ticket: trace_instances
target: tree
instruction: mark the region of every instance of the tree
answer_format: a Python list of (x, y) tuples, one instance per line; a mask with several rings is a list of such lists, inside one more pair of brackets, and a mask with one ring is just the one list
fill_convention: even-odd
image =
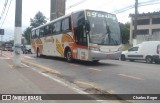
[(26, 40), (28, 45), (29, 44), (30, 44), (31, 41), (30, 40), (31, 31), (32, 29), (44, 24), (47, 22), (46, 18), (43, 14), (43, 13), (39, 11), (39, 13), (38, 11), (33, 19), (31, 17), (30, 22), (30, 27), (29, 27), (24, 30), (23, 36)]
[(32, 28), (30, 27), (29, 27), (25, 29), (23, 35), (23, 36), (26, 40), (28, 45), (29, 44), (31, 43), (30, 38)]
[(126, 24), (120, 23), (120, 27), (122, 38), (122, 43), (125, 44), (129, 42), (129, 38), (130, 30), (130, 23), (124, 23)]
[(38, 13), (37, 11), (37, 13), (33, 19), (31, 17), (30, 22), (31, 22), (30, 26), (33, 28), (37, 27), (46, 23), (47, 22), (46, 18), (43, 14), (43, 13), (39, 11)]

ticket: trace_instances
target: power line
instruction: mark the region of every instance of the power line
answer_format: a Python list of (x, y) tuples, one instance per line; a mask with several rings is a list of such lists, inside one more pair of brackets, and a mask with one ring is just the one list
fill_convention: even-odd
[[(160, 1), (160, 0), (149, 0), (151, 1), (143, 2), (139, 3), (138, 7), (150, 5), (153, 5), (158, 3), (160, 3), (155, 1)], [(121, 13), (134, 8), (134, 5), (130, 5), (130, 6), (123, 8), (119, 10), (113, 11), (112, 13), (116, 14)]]
[(12, 0), (10, 0), (10, 1), (6, 14), (2, 23), (0, 27), (1, 29), (5, 21), (10, 7)]
[(65, 9), (67, 10), (71, 8), (79, 5), (85, 2), (86, 1), (88, 0), (83, 0), (81, 1), (76, 3), (72, 5)]
[(107, 4), (111, 4), (110, 3), (115, 1), (116, 0), (112, 0), (108, 2), (106, 2), (103, 4), (96, 7), (96, 9), (102, 7)]
[(8, 2), (8, 0), (5, 0), (2, 12), (1, 13), (0, 20), (2, 18), (5, 12)]

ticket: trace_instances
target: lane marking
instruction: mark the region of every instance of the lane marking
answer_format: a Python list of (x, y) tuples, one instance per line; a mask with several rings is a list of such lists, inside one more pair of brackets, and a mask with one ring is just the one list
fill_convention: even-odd
[(85, 85), (93, 87), (97, 87), (92, 83), (80, 81), (75, 81), (75, 83)]
[[(71, 89), (76, 92), (80, 94), (90, 94), (86, 92), (85, 92), (82, 90), (74, 86), (69, 85), (69, 84), (64, 82), (61, 80), (55, 78), (51, 76), (44, 73), (40, 73), (40, 74), (53, 80), (63, 85), (64, 86), (69, 87), (67, 88)], [(94, 100), (100, 103), (104, 103), (104, 100)]]
[(23, 63), (21, 63), (22, 65), (29, 68), (30, 66), (27, 65)]
[[(64, 81), (63, 81), (57, 77), (54, 77), (39, 71), (39, 70), (36, 69), (27, 65), (27, 64), (22, 63), (23, 65), (30, 68), (31, 69), (44, 76), (55, 81), (56, 82), (60, 83), (61, 85), (65, 86), (70, 89), (80, 94), (90, 94), (82, 90), (78, 87)], [(97, 101), (99, 103), (106, 103), (106, 101), (104, 100), (94, 100)], [(79, 82), (84, 83), (84, 82), (79, 81)], [(88, 84), (89, 84), (89, 83), (88, 82)]]
[(2, 56), (3, 55), (6, 57), (13, 56), (12, 53), (4, 52), (2, 52)]
[(118, 74), (118, 75), (129, 78), (140, 80), (145, 80), (142, 78), (133, 76), (125, 74)]
[(2, 59), (12, 59), (10, 57), (4, 54), (1, 55), (5, 57), (3, 58), (2, 56)]
[(30, 59), (36, 59), (34, 58), (29, 56), (23, 55), (23, 57)]
[(34, 66), (45, 70), (51, 72), (55, 74), (61, 75), (62, 74), (58, 71), (52, 68), (51, 68), (38, 64), (27, 61), (22, 61), (29, 64), (30, 64)]
[(6, 60), (11, 58), (1, 57), (0, 56), (0, 60), (5, 60), (6, 58)]
[(9, 66), (12, 70), (13, 66), (13, 65), (9, 65)]
[(90, 70), (101, 72), (102, 70), (94, 68), (87, 68)]

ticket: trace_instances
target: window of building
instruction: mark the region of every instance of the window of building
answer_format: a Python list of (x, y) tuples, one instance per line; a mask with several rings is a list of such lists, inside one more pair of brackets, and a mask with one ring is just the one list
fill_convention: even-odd
[(152, 29), (152, 34), (157, 33), (155, 32), (160, 32), (160, 29)]
[(141, 35), (148, 34), (149, 34), (149, 29), (143, 29), (141, 30), (137, 30), (137, 34)]
[(160, 18), (152, 18), (152, 24), (160, 24)]
[[(137, 25), (149, 25), (150, 24), (150, 20), (148, 19), (139, 19), (141, 20), (137, 20)], [(133, 21), (133, 26), (134, 24), (134, 19)]]
[[(149, 29), (140, 29), (142, 30), (137, 30), (137, 35), (145, 35), (149, 34)], [(134, 29), (133, 32), (134, 34)]]

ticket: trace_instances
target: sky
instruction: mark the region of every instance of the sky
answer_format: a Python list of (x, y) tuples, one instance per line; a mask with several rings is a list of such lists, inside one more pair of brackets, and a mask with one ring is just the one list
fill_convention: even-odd
[[(116, 11), (121, 9), (135, 4), (135, 0), (66, 0), (66, 14), (70, 13), (73, 11), (75, 11), (85, 9), (90, 9), (103, 11), (111, 13), (113, 13), (113, 11)], [(39, 11), (41, 11), (47, 18), (49, 22), (50, 12), (50, 0), (22, 0), (22, 32), (28, 27), (30, 26), (30, 18), (34, 18), (35, 14)], [(1, 19), (0, 17), (0, 27), (1, 29), (5, 29), (5, 34), (3, 37), (3, 41), (5, 41), (12, 40), (13, 38), (14, 33), (15, 17), (15, 0), (8, 0), (8, 2), (7, 9), (9, 6), (9, 8), (5, 21), (4, 20), (7, 10), (6, 9), (5, 13)], [(160, 0), (138, 0), (139, 2), (140, 3), (149, 1), (154, 2), (157, 4), (144, 6), (138, 8), (139, 13), (145, 13), (149, 12), (160, 11)], [(130, 22), (129, 14), (133, 14), (134, 13), (134, 9), (130, 9), (130, 10), (117, 14), (118, 21), (123, 23)], [(0, 0), (0, 16), (1, 14), (3, 9), (4, 3), (7, 0)], [(10, 8), (9, 5), (10, 1), (11, 3)], [(4, 24), (3, 22), (4, 21)]]

